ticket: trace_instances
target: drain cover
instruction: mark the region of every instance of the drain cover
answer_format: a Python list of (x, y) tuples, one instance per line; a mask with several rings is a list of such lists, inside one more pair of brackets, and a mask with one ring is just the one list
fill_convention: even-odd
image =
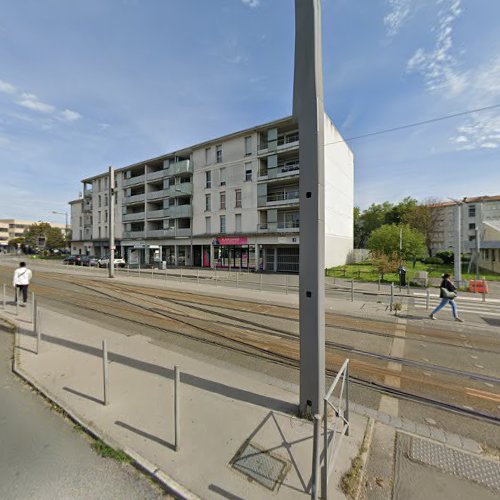
[(483, 485), (500, 492), (500, 463), (493, 460), (484, 459), (480, 457), (461, 452), (438, 443), (413, 437), (409, 457), (409, 458), (422, 463), (433, 466), (456, 476), (464, 478), (479, 484)]
[(289, 463), (284, 459), (251, 442), (246, 442), (240, 449), (232, 460), (230, 464), (234, 469), (272, 491), (278, 488), (284, 479), (290, 467)]

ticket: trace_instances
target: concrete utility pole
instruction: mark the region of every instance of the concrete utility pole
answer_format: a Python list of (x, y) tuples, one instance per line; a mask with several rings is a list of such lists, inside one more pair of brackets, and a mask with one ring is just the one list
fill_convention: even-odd
[(111, 165), (109, 168), (109, 208), (108, 212), (109, 220), (108, 224), (109, 226), (109, 245), (110, 249), (109, 260), (109, 278), (114, 278), (114, 265), (115, 245), (114, 228), (114, 224), (115, 216), (114, 218), (115, 204), (114, 200), (115, 190), (115, 180), (114, 169)]
[(476, 253), (475, 272), (475, 277), (476, 281), (479, 280), (480, 260), (481, 247), (480, 246), (480, 229), (476, 223), (475, 232), (475, 249)]
[(321, 0), (295, 0), (296, 25), (295, 30), (295, 56), (293, 114), (298, 123), (300, 143), (299, 159), (301, 172), (300, 179), (300, 296), (300, 411), (305, 415), (323, 414), (322, 402), (325, 394), (325, 315), (324, 308), (325, 232), (324, 215), (325, 211), (324, 194), (324, 117), (321, 36)]
[(456, 237), (454, 255), (454, 269), (455, 279), (459, 288), (462, 280), (461, 251), (462, 244), (461, 239), (461, 202), (456, 200)]

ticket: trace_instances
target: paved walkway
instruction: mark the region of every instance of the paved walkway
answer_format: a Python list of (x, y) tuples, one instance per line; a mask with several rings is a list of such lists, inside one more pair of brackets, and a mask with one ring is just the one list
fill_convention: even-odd
[[(16, 359), (18, 371), (82, 423), (115, 447), (123, 449), (183, 497), (260, 499), (270, 495), (277, 498), (306, 498), (310, 496), (312, 460), (312, 427), (310, 423), (295, 417), (298, 394), (275, 385), (256, 380), (249, 372), (231, 370), (163, 349), (149, 343), (149, 339), (140, 335), (129, 337), (46, 310), (41, 310), (41, 327), (43, 335), (39, 355), (35, 354), (37, 343), (29, 322), (31, 312), (26, 307), (16, 320), (22, 329), (17, 339)], [(351, 437), (343, 439), (341, 455), (331, 477), (330, 488), (336, 499), (344, 497), (337, 485), (342, 474), (350, 468), (351, 461), (358, 453), (367, 423), (366, 417), (351, 414)], [(181, 370), (180, 450), (174, 451), (173, 368), (176, 364)], [(101, 344), (105, 338), (109, 347), (109, 405), (103, 406), (103, 394)], [(242, 456), (238, 470), (230, 465), (239, 452)], [(259, 482), (274, 488), (274, 493)]]

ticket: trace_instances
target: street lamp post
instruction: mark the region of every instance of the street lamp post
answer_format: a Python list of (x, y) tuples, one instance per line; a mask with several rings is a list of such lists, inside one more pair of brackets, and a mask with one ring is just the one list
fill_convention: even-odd
[(64, 215), (65, 217), (65, 241), (66, 249), (68, 246), (68, 215), (67, 211), (64, 212), (52, 211), (53, 214)]
[(115, 247), (114, 224), (114, 219), (115, 203), (114, 199), (115, 193), (115, 180), (114, 169), (111, 165), (109, 168), (109, 208), (108, 212), (109, 220), (108, 224), (109, 230), (109, 245), (110, 249), (109, 260), (109, 278), (114, 278), (114, 267)]

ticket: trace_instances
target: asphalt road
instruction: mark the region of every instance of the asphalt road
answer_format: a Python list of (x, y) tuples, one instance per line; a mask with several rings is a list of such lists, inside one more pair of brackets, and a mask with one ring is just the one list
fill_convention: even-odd
[(100, 457), (90, 448), (90, 439), (75, 429), (70, 422), (66, 421), (11, 373), (12, 335), (4, 326), (0, 327), (0, 499), (5, 500), (35, 499), (39, 500), (68, 499), (151, 499), (168, 498), (159, 488), (131, 466)]

